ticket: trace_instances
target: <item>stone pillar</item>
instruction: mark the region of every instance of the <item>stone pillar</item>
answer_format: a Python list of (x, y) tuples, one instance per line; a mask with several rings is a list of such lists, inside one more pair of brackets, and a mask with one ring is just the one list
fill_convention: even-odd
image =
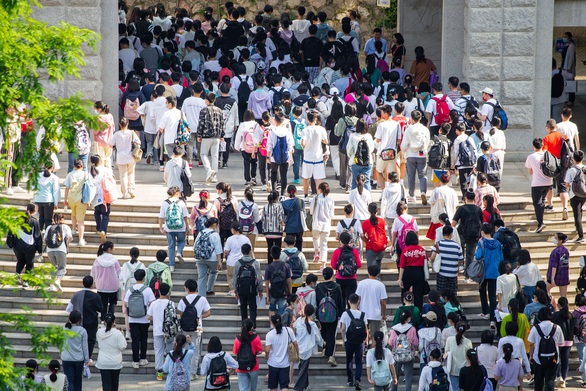
[(444, 87), (444, 91), (447, 91), (447, 84), (449, 77), (456, 76), (463, 82), (463, 71), (464, 43), (465, 41), (463, 32), (464, 28), (464, 14), (465, 0), (443, 0), (442, 21), (441, 71), (439, 75)]
[(101, 67), (101, 73), (102, 95), (100, 99), (110, 106), (111, 112), (117, 123), (119, 114), (118, 105), (119, 101), (118, 76), (118, 13), (117, 0), (101, 0), (101, 20), (100, 24), (101, 40), (100, 55), (102, 60)]

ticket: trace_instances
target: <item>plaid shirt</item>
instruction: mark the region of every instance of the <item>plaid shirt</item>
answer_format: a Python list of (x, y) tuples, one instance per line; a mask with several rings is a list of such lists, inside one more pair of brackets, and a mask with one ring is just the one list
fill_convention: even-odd
[(556, 270), (555, 281), (556, 285), (561, 286), (565, 286), (570, 283), (569, 276), (569, 251), (563, 245), (557, 247), (551, 252), (549, 262), (547, 274), (547, 281), (551, 282), (552, 273), (552, 269), (555, 268)]
[(482, 200), (485, 195), (492, 195), (494, 198), (494, 206), (496, 207), (499, 203), (500, 198), (498, 193), (494, 187), (488, 184), (482, 185), (477, 187), (475, 191), (475, 203), (478, 207), (483, 208), (483, 204)]
[(224, 137), (225, 132), (224, 115), (221, 109), (213, 105), (208, 105), (200, 111), (199, 122), (197, 130), (197, 136), (204, 138), (220, 138)]

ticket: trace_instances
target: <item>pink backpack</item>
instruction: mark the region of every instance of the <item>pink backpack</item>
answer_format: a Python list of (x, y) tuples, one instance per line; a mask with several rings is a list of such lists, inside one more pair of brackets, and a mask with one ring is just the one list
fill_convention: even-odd
[(402, 251), (406, 246), (405, 241), (407, 233), (411, 231), (415, 231), (414, 227), (415, 219), (413, 216), (409, 222), (407, 222), (401, 215), (397, 218), (402, 222), (403, 226), (400, 232), (399, 231), (398, 242), (399, 247)]
[(388, 64), (386, 60), (385, 61), (386, 55), (384, 52), (382, 58), (378, 58), (378, 57), (375, 52), (375, 56), (377, 57), (377, 61), (376, 66), (380, 71), (381, 73), (389, 70), (390, 69)]
[(253, 153), (255, 148), (255, 144), (253, 140), (254, 128), (255, 127), (252, 127), (245, 132), (243, 142), (243, 150), (247, 153), (251, 154)]

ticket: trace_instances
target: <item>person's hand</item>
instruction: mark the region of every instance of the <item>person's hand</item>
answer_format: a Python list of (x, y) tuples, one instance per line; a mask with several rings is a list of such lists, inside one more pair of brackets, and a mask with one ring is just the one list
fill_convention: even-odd
[(196, 141), (197, 139), (197, 142), (201, 143), (202, 139), (201, 137), (197, 137)]
[(55, 203), (54, 210), (57, 210), (58, 209), (58, 205), (56, 204)]
[(238, 293), (235, 293), (235, 296), (236, 300), (239, 300), (239, 296)]
[(403, 282), (402, 280), (398, 280), (398, 281), (400, 288), (402, 288), (403, 290), (404, 286)]
[(527, 373), (526, 377), (527, 381), (530, 381), (532, 377), (531, 373)]
[(166, 235), (166, 232), (164, 228), (160, 227), (159, 230), (162, 234)]
[(269, 304), (271, 303), (270, 296), (267, 296), (267, 305), (271, 305)]
[(221, 137), (220, 140), (220, 142), (224, 142), (225, 141), (224, 137)]
[(251, 155), (251, 159), (255, 159), (256, 157), (256, 153), (253, 152)]
[(218, 266), (217, 267), (218, 271), (221, 271), (222, 269), (222, 263), (220, 262), (218, 262)]
[(394, 377), (393, 380), (394, 385), (397, 385), (398, 383), (397, 377)]
[(191, 342), (191, 336), (189, 334), (186, 336), (186, 340), (188, 344), (191, 344), (192, 340)]
[(374, 381), (373, 380), (369, 378), (368, 381), (370, 384), (374, 384)]

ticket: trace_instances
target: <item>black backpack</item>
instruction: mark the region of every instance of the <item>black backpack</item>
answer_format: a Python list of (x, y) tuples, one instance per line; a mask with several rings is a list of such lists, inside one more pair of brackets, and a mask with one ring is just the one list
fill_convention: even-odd
[(473, 144), (469, 137), (459, 145), (458, 158), (461, 167), (467, 167), (474, 166), (476, 162), (476, 149)]
[(434, 142), (429, 151), (428, 156), (428, 164), (430, 168), (437, 169), (447, 169), (450, 165), (449, 140), (440, 138), (434, 135)]
[(346, 122), (346, 127), (343, 134), (341, 136), (339, 143), (339, 152), (346, 154), (347, 152), (347, 147), (349, 139), (351, 134), (356, 132), (356, 128), (355, 125), (350, 125)]
[(582, 268), (578, 279), (577, 280), (577, 287), (579, 292), (582, 293), (586, 292), (586, 266)]
[(586, 198), (586, 167), (575, 167), (577, 172), (572, 182), (571, 187), (572, 191), (576, 197), (582, 198)]
[(430, 385), (429, 391), (448, 391), (450, 387), (449, 386), (448, 378), (443, 366), (441, 365), (432, 368), (432, 381)]
[(557, 345), (554, 337), (557, 327), (555, 324), (552, 324), (552, 329), (548, 336), (544, 335), (540, 325), (536, 325), (537, 331), (540, 337), (538, 358), (539, 358), (541, 366), (545, 368), (550, 368), (556, 366), (558, 362), (558, 354)]
[[(206, 379), (206, 383), (212, 385), (214, 389), (223, 388), (229, 387), (229, 374), (227, 368), (226, 362), (224, 358), (225, 352), (223, 352), (212, 359), (211, 358), (210, 366), (208, 371), (208, 375)], [(206, 385), (205, 389), (207, 389), (207, 384)]]
[(573, 157), (574, 149), (571, 141), (567, 139), (562, 137), (561, 151), (560, 156), (560, 164), (562, 168), (567, 169), (574, 166), (575, 162)]
[(357, 268), (355, 260), (355, 256), (353, 250), (350, 246), (343, 246), (340, 252), (340, 256), (337, 265), (337, 269), (342, 277), (352, 277), (356, 275)]
[(355, 155), (355, 164), (359, 166), (369, 166), (370, 164), (370, 158), (371, 154), (368, 148), (367, 141), (363, 138), (358, 142)]
[(551, 178), (555, 178), (561, 171), (559, 161), (551, 152), (545, 151), (542, 162), (541, 163), (541, 167), (542, 173), (546, 176)]
[(467, 240), (475, 240), (480, 238), (480, 234), (482, 222), (477, 216), (476, 211), (476, 205), (466, 204), (461, 207), (466, 211), (466, 215), (461, 218), (461, 222), (464, 226), (462, 229), (462, 236)]
[(511, 261), (517, 261), (519, 252), (522, 248), (518, 235), (514, 232), (508, 228), (503, 228), (505, 229), (499, 231), (498, 241), (501, 242), (504, 259)]
[(563, 77), (561, 68), (559, 68), (557, 73), (552, 76), (551, 85), (551, 97), (553, 98), (557, 98), (561, 97), (564, 92), (565, 82), (564, 77)]
[(465, 111), (468, 111), (473, 108), (473, 109), (477, 110), (479, 108), (479, 104), (477, 100), (474, 97), (470, 96), (470, 98), (464, 98), (466, 101)]
[(355, 318), (351, 310), (347, 310), (347, 314), (348, 314), (351, 320), (346, 333), (346, 338), (349, 343), (356, 344), (362, 344), (366, 338), (367, 334), (365, 320), (364, 322), (365, 312), (361, 312), (360, 318)]
[(276, 88), (272, 88), (269, 90), (273, 92), (272, 103), (273, 111), (277, 108), (282, 106), (283, 102), (282, 95), (283, 97), (283, 91), (286, 90), (282, 87), (281, 86), (281, 90), (276, 90)]
[(180, 175), (180, 179), (183, 187), (183, 191), (182, 192), (184, 197), (191, 197), (194, 193), (194, 186), (192, 182), (190, 177), (188, 177), (185, 171), (187, 164), (186, 160), (185, 162), (184, 160), (182, 170)]
[(297, 279), (303, 276), (303, 267), (299, 255), (301, 252), (297, 250), (295, 253), (291, 254), (287, 257), (286, 262), (290, 266), (292, 273), (292, 279)]
[(183, 331), (191, 332), (197, 330), (199, 323), (199, 316), (197, 312), (196, 306), (197, 302), (202, 298), (198, 295), (190, 304), (185, 297), (181, 300), (185, 303), (185, 308), (181, 316), (180, 325)]
[(351, 38), (347, 40), (339, 38), (338, 40), (341, 44), (341, 51), (340, 58), (343, 58), (348, 59), (356, 56), (356, 53), (354, 52), (354, 48), (352, 43), (354, 39), (354, 37), (349, 37)]
[(245, 296), (253, 294), (256, 294), (257, 290), (256, 271), (253, 265), (253, 260), (246, 262), (241, 259), (240, 261), (240, 267), (238, 271), (236, 283), (236, 290), (239, 295)]
[[(239, 366), (239, 370), (244, 371), (251, 371), (256, 365), (256, 356), (253, 351), (251, 341), (245, 342), (240, 341), (240, 346), (238, 350), (237, 357), (237, 361)], [(254, 334), (251, 338), (255, 338)], [(240, 340), (240, 337), (237, 338)]]
[(161, 279), (162, 274), (165, 269), (164, 269), (157, 272), (153, 270), (152, 269), (153, 275), (149, 283), (149, 286), (151, 289), (156, 298), (160, 298), (160, 286), (162, 282)]
[(241, 104), (246, 103), (248, 103), (249, 97), (251, 93), (251, 89), (248, 83), (248, 76), (247, 76), (243, 79), (238, 75), (236, 76), (240, 82), (240, 84), (237, 91), (238, 102)]
[(62, 229), (60, 224), (56, 224), (58, 225), (52, 225), (49, 230), (47, 236), (46, 243), (47, 247), (52, 249), (59, 248), (63, 243), (63, 234)]
[(272, 273), (270, 280), (270, 284), (269, 291), (270, 296), (277, 299), (286, 297), (288, 288), (287, 285), (287, 277), (284, 269), (281, 268)]

